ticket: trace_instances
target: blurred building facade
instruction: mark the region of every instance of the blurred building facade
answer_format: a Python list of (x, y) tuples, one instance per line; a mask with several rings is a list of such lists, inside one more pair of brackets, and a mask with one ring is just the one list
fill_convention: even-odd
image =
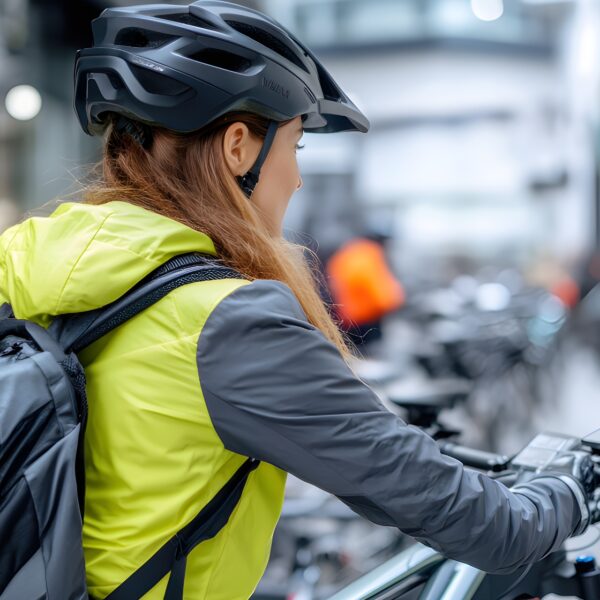
[[(598, 232), (598, 151), (600, 3), (590, 0), (258, 0), (245, 3), (260, 8), (283, 22), (315, 51), (373, 121), (370, 135), (308, 136), (300, 159), (306, 186), (291, 205), (287, 225), (291, 232), (310, 234), (318, 245), (335, 247), (364, 227), (387, 228), (395, 240), (394, 259), (399, 270), (410, 270), (411, 264), (454, 255), (473, 257), (480, 262), (522, 263), (543, 254), (571, 262), (597, 244)], [(19, 212), (37, 207), (77, 189), (89, 166), (99, 159), (100, 142), (81, 133), (72, 110), (72, 69), (75, 50), (90, 43), (90, 20), (107, 6), (137, 3), (126, 0), (65, 0), (49, 3), (44, 0), (0, 0), (0, 99), (4, 99), (13, 86), (28, 84), (40, 92), (42, 104), (38, 115), (26, 121), (10, 116), (5, 102), (0, 102), (0, 195), (8, 223)]]

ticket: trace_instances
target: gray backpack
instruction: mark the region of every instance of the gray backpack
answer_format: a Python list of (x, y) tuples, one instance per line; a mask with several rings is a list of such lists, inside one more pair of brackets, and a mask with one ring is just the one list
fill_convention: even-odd
[[(79, 600), (88, 598), (81, 536), (84, 500), (83, 441), (87, 415), (84, 372), (77, 358), (78, 352), (156, 302), (177, 287), (193, 282), (229, 278), (240, 278), (239, 274), (202, 255), (190, 254), (174, 258), (142, 281), (120, 299), (107, 307), (78, 315), (56, 317), (48, 331), (32, 322), (15, 319), (8, 304), (0, 310), (0, 600)], [(205, 508), (109, 596), (110, 600), (133, 600), (141, 597), (170, 572), (165, 600), (182, 600), (186, 556), (197, 544), (216, 535), (228, 520), (240, 497), (249, 474), (259, 463), (249, 458)]]

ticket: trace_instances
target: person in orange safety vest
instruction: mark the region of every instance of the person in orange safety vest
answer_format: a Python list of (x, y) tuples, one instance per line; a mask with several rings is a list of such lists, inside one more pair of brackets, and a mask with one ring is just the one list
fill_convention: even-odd
[(362, 344), (380, 336), (381, 320), (388, 314), (402, 307), (406, 298), (403, 287), (391, 271), (387, 262), (382, 244), (371, 239), (360, 237), (349, 241), (333, 254), (326, 265), (326, 273), (335, 311), (343, 327), (357, 344)]

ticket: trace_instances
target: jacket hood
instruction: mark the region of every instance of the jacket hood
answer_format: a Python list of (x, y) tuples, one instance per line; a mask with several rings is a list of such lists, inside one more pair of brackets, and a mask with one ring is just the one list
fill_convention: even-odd
[(49, 217), (33, 217), (5, 231), (0, 237), (0, 305), (9, 301), (17, 318), (30, 319), (48, 327), (53, 315), (82, 312), (99, 308), (116, 300), (145, 276), (176, 255), (193, 252), (216, 255), (216, 251), (210, 238), (178, 222), (125, 202), (114, 201), (100, 206), (74, 203), (64, 203)]

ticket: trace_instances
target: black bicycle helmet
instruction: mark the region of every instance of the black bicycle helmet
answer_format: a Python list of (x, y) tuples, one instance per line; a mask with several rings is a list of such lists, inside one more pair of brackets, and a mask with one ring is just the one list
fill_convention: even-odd
[(75, 108), (84, 131), (92, 135), (102, 133), (107, 125), (106, 115), (113, 113), (151, 126), (157, 125), (176, 132), (195, 132), (230, 111), (248, 111), (279, 123), (302, 115), (304, 131), (326, 133), (352, 130), (366, 132), (370, 126), (368, 120), (339, 87), (311, 51), (274, 20), (257, 11), (228, 2), (213, 0), (199, 0), (187, 6), (156, 4), (106, 9), (93, 23), (94, 47), (78, 51), (75, 70)]

